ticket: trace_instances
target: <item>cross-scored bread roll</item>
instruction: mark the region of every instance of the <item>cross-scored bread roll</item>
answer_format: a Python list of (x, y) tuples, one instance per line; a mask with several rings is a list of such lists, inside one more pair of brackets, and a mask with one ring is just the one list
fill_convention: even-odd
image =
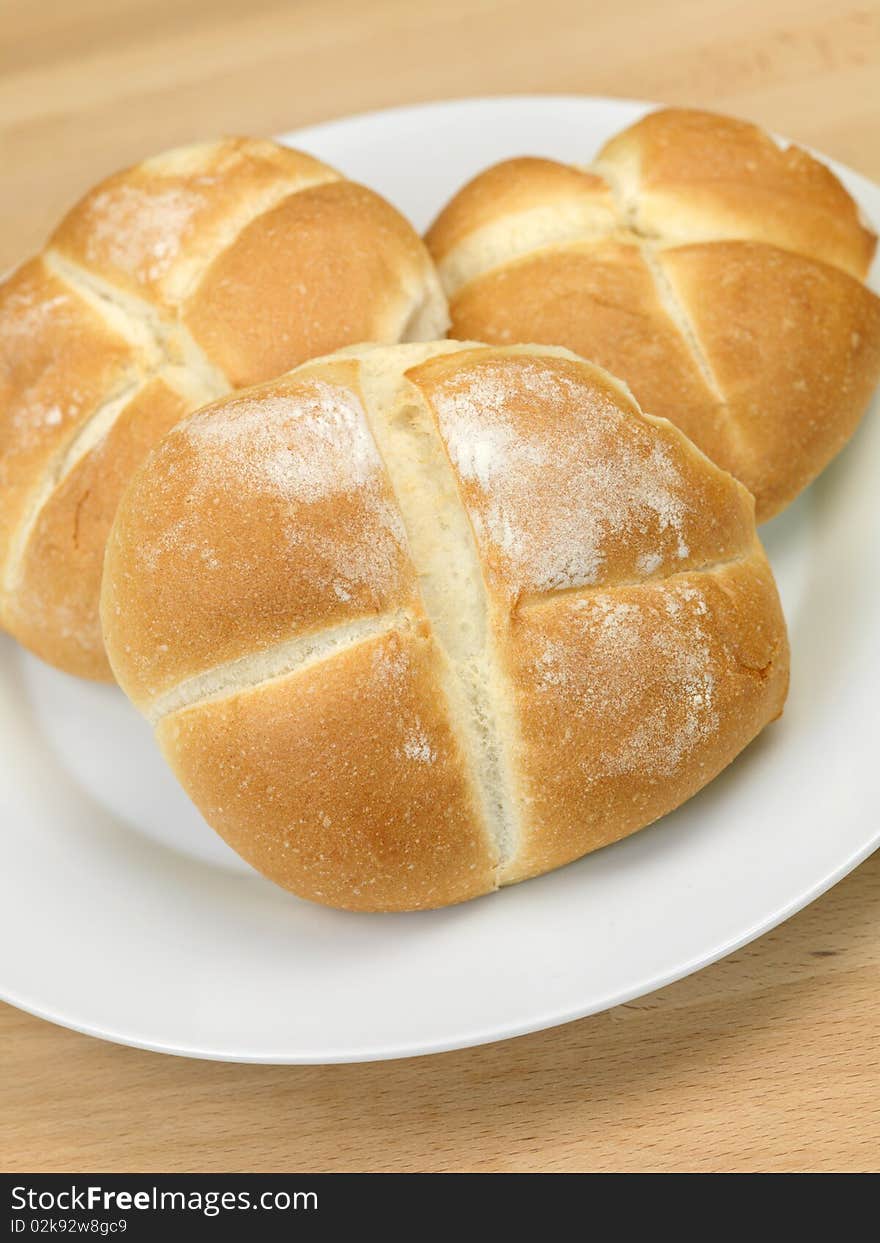
[(672, 109), (652, 113), (607, 143), (591, 170), (534, 158), (511, 159), (482, 173), (451, 200), (426, 236), (449, 298), (453, 337), (497, 343), (536, 342), (565, 345), (624, 378), (645, 410), (676, 422), (710, 457), (745, 483), (755, 496), (759, 522), (783, 509), (830, 461), (852, 435), (880, 376), (880, 300), (862, 284), (877, 243), (845, 189), (826, 167), (796, 147), (782, 149), (756, 126), (702, 112)]
[(107, 648), (118, 682), (154, 724), (162, 750), (205, 818), (246, 860), (281, 885), (320, 903), (358, 910), (407, 910), (452, 904), (554, 868), (657, 820), (709, 782), (782, 708), (788, 680), (788, 644), (775, 584), (755, 531), (753, 498), (669, 423), (642, 415), (626, 386), (565, 350), (536, 347), (493, 348), (444, 342), (421, 346), (358, 347), (306, 364), (286, 376), (210, 405), (176, 426), (139, 469), (121, 502), (107, 548), (101, 611)]
[(446, 304), (423, 244), (403, 217), (383, 199), (311, 157), (263, 140), (234, 139), (167, 152), (106, 180), (83, 199), (62, 222), (44, 250), (0, 286), (0, 623), (42, 658), (70, 672), (102, 679), (110, 676), (100, 634), (98, 600), (104, 544), (119, 496), (136, 463), (183, 414), (234, 388), (268, 379), (313, 356), (364, 339), (388, 342), (432, 339), (446, 331)]

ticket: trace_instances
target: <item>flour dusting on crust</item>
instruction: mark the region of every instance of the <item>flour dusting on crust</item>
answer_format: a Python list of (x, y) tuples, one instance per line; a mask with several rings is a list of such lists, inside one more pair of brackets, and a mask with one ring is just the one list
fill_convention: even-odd
[[(42, 447), (52, 450), (63, 444), (68, 433), (77, 429), (103, 403), (110, 400), (131, 376), (132, 354), (129, 345), (111, 331), (75, 293), (48, 274), (39, 259), (20, 268), (0, 289), (0, 482), (19, 469), (14, 458)], [(20, 487), (24, 478), (11, 480)]]
[(161, 279), (179, 256), (193, 219), (206, 203), (205, 196), (190, 189), (175, 187), (164, 189), (146, 190), (133, 185), (123, 184), (96, 194), (87, 204), (86, 256), (91, 262), (108, 263), (143, 282), (154, 282)]
[(203, 457), (203, 472), (231, 475), (247, 487), (306, 504), (367, 486), (383, 468), (359, 402), (351, 391), (317, 380), (294, 395), (232, 399), (189, 420), (185, 433)]
[(539, 696), (556, 700), (575, 729), (588, 728), (593, 745), (581, 766), (587, 780), (630, 775), (657, 778), (673, 774), (694, 749), (715, 735), (720, 724), (716, 703), (717, 654), (713, 654), (708, 607), (703, 590), (688, 583), (667, 583), (641, 600), (632, 591), (627, 599), (598, 593), (571, 603), (569, 615), (570, 636), (542, 638), (534, 667)]
[[(636, 437), (620, 408), (604, 389), (554, 368), (551, 359), (527, 360), (509, 357), (457, 373), (432, 394), (440, 427), (451, 459), (466, 487), (470, 516), (484, 556), (501, 562), (504, 577), (520, 591), (544, 591), (600, 584), (609, 547), (627, 540), (657, 544), (640, 553), (633, 569), (648, 575), (666, 561), (679, 561), (690, 555), (685, 533), (687, 509), (683, 479), (666, 446), (653, 435)], [(530, 427), (529, 408), (537, 413)]]
[[(211, 507), (231, 505), (243, 510), (269, 502), (279, 546), (288, 549), (292, 564), (309, 565), (312, 585), (337, 603), (348, 604), (356, 594), (382, 598), (399, 580), (406, 537), (400, 515), (391, 497), (383, 467), (357, 396), (349, 389), (317, 379), (303, 380), (293, 392), (261, 396), (244, 394), (196, 413), (174, 433), (188, 445), (189, 502), (180, 518), (166, 524), (140, 555), (147, 571), (160, 572), (167, 559), (185, 557), (199, 572), (212, 571), (221, 574), (229, 570), (231, 552), (242, 562), (251, 555), (244, 544), (218, 551), (212, 539)], [(346, 506), (343, 522), (314, 509), (324, 504)]]
[[(0, 309), (0, 393), (4, 393), (5, 417), (16, 433), (16, 441), (22, 446), (39, 440), (45, 428), (55, 428), (65, 422), (76, 423), (84, 407), (81, 395), (69, 386), (66, 391), (59, 385), (46, 385), (53, 367), (64, 364), (62, 345), (66, 335), (78, 328), (75, 304), (70, 296), (61, 293), (46, 297), (41, 287), (31, 283), (23, 283), (13, 292), (7, 293)], [(22, 384), (19, 379), (23, 359), (27, 359), (37, 344), (48, 348), (51, 355), (39, 373), (32, 376), (30, 383)], [(51, 348), (56, 338), (60, 348)]]

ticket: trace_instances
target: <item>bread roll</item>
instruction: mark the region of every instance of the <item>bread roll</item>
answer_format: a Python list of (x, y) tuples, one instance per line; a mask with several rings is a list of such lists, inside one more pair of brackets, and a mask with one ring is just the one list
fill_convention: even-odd
[(136, 463), (183, 414), (235, 388), (268, 379), (313, 356), (362, 339), (393, 342), (442, 336), (448, 323), (445, 301), (424, 246), (406, 221), (385, 200), (314, 159), (268, 141), (232, 139), (166, 153), (110, 178), (87, 195), (64, 219), (40, 256), (26, 263), (0, 286), (0, 623), (45, 660), (69, 672), (95, 678), (111, 677), (99, 633), (98, 600), (104, 544), (119, 496)]
[(176, 426), (138, 469), (121, 502), (107, 546), (101, 611), (107, 650), (119, 684), (153, 723), (166, 758), (206, 819), (245, 859), (277, 883), (319, 903), (362, 911), (414, 910), (456, 903), (559, 866), (653, 822), (704, 786), (782, 709), (789, 674), (786, 632), (774, 582), (755, 531), (753, 498), (667, 422), (643, 415), (624, 384), (562, 349), (537, 348), (440, 344), (353, 348), (208, 406)]
[(645, 410), (676, 422), (713, 460), (740, 479), (755, 496), (759, 522), (782, 510), (831, 460), (854, 432), (880, 376), (880, 300), (863, 285), (877, 240), (861, 219), (856, 205), (830, 170), (796, 147), (783, 149), (753, 125), (697, 111), (667, 109), (649, 115), (607, 143), (592, 169), (585, 170), (538, 158), (511, 159), (481, 174), (455, 196), (426, 235), (450, 301), (453, 337), (496, 343), (537, 342), (565, 345), (625, 379)]

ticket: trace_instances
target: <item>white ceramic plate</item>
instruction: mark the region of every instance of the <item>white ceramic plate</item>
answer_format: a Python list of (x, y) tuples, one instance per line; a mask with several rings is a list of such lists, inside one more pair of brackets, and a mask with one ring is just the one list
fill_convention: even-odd
[[(47, 668), (3, 638), (0, 651), (0, 994), (11, 1003), (62, 1024), (123, 1043), (199, 1057), (270, 1062), (324, 1062), (399, 1057), (486, 1042), (565, 1022), (638, 996), (710, 963), (782, 921), (842, 877), (879, 844), (877, 706), (880, 689), (880, 421), (870, 415), (850, 447), (806, 494), (763, 532), (785, 603), (793, 649), (793, 683), (786, 714), (705, 791), (656, 826), (561, 871), (457, 908), (428, 914), (367, 916), (337, 913), (294, 899), (254, 874), (207, 828), (162, 764), (148, 729), (116, 690), (79, 682)], [(321, 125), (287, 138), (386, 194), (421, 228), (464, 179), (491, 161), (526, 152), (586, 162), (604, 139), (639, 115), (644, 105), (591, 98), (536, 97), (474, 100), (394, 110)], [(880, 189), (845, 168), (836, 169), (871, 217), (880, 222)]]

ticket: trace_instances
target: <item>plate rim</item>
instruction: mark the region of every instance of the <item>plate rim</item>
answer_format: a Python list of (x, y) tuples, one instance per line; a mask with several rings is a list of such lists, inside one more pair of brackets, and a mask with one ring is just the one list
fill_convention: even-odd
[(610, 999), (513, 1025), (505, 1025), (502, 1030), (486, 1029), (478, 1033), (414, 1045), (357, 1051), (308, 1051), (295, 1054), (286, 1053), (234, 1054), (138, 1039), (64, 1017), (0, 991), (0, 1001), (33, 1016), (84, 1035), (126, 1047), (194, 1060), (244, 1065), (338, 1065), (401, 1060), (462, 1050), (506, 1041), (567, 1025), (661, 990), (716, 963), (788, 921), (831, 889), (880, 849), (880, 828), (878, 824), (873, 839), (825, 877), (814, 887), (776, 912), (768, 920), (755, 923), (741, 936), (722, 943), (706, 955), (699, 955), (655, 980), (647, 987), (642, 983), (623, 990)]

